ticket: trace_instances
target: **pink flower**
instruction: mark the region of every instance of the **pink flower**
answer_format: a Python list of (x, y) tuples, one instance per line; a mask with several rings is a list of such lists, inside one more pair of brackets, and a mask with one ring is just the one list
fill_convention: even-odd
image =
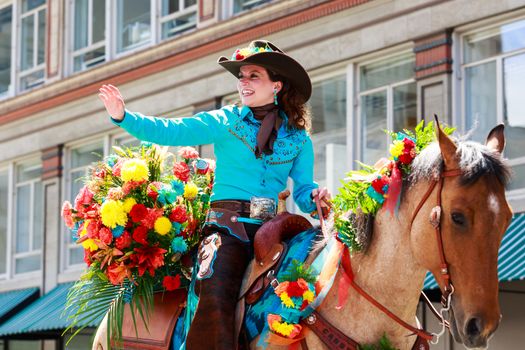
[(67, 227), (69, 227), (71, 230), (74, 226), (74, 223), (72, 215), (72, 206), (70, 202), (69, 201), (65, 201), (62, 207), (62, 216)]
[(195, 148), (191, 147), (183, 147), (179, 150), (178, 155), (181, 157), (187, 159), (194, 159), (199, 157), (199, 154)]
[(121, 158), (117, 162), (112, 168), (113, 175), (119, 177), (121, 176), (121, 169), (123, 164), (125, 160)]
[(84, 208), (81, 206), (88, 206), (90, 205), (93, 198), (93, 192), (90, 191), (87, 187), (88, 186), (84, 186), (79, 192), (75, 199), (75, 210), (80, 211)]

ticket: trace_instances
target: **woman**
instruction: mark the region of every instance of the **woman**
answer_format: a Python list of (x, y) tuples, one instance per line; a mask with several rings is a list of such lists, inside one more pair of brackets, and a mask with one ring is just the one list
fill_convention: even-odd
[[(313, 151), (311, 139), (307, 131), (310, 125), (310, 114), (305, 104), (311, 95), (311, 82), (304, 68), (296, 61), (270, 42), (260, 40), (251, 42), (248, 47), (236, 50), (231, 59), (220, 57), (218, 63), (238, 78), (237, 87), (242, 105), (225, 106), (218, 110), (199, 113), (190, 118), (166, 119), (145, 116), (125, 110), (123, 99), (118, 89), (111, 85), (102, 85), (99, 95), (114, 123), (139, 139), (163, 145), (185, 145), (213, 144), (216, 160), (216, 174), (208, 227), (209, 236), (201, 246), (199, 269), (195, 276), (195, 294), (200, 298), (186, 342), (187, 349), (209, 349), (211, 343), (217, 349), (235, 349), (237, 341), (234, 331), (234, 318), (236, 301), (245, 268), (252, 257), (251, 245), (255, 233), (264, 219), (274, 214), (278, 193), (285, 189), (288, 177), (294, 180), (294, 200), (302, 211), (309, 213), (315, 211), (314, 197), (318, 196), (323, 206), (327, 206), (330, 196), (325, 188), (319, 190), (317, 184), (313, 182)], [(254, 217), (254, 212), (262, 213), (261, 217)]]

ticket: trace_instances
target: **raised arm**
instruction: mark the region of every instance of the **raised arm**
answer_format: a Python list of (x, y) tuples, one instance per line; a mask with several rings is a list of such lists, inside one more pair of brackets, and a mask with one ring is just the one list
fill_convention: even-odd
[(214, 143), (221, 135), (223, 127), (227, 120), (225, 113), (221, 110), (208, 112), (201, 112), (192, 117), (171, 119), (152, 117), (129, 111), (125, 109), (124, 99), (117, 88), (111, 85), (103, 85), (100, 89), (99, 97), (103, 101), (104, 105), (114, 124), (124, 129), (132, 135), (141, 140), (155, 143), (161, 145), (184, 146), (190, 146)]

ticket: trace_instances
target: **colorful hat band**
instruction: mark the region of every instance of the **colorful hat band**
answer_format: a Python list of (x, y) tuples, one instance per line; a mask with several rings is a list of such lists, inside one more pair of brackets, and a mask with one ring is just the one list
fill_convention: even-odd
[(234, 61), (239, 61), (244, 59), (255, 54), (265, 52), (275, 52), (267, 45), (264, 47), (258, 47), (252, 46), (239, 49), (236, 50), (233, 54), (231, 60)]

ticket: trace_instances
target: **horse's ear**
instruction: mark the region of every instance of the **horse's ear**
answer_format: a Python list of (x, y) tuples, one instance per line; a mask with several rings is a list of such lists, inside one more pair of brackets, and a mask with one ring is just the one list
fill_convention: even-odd
[(457, 146), (455, 144), (445, 133), (441, 128), (437, 115), (434, 115), (435, 119), (436, 127), (436, 137), (438, 141), (444, 163), (444, 168), (450, 170), (459, 168), (459, 166), (456, 155)]
[(504, 126), (503, 124), (499, 124), (499, 125), (493, 128), (489, 133), (487, 137), (486, 144), (487, 147), (500, 153), (502, 153), (505, 147), (506, 139), (505, 141), (504, 130)]

